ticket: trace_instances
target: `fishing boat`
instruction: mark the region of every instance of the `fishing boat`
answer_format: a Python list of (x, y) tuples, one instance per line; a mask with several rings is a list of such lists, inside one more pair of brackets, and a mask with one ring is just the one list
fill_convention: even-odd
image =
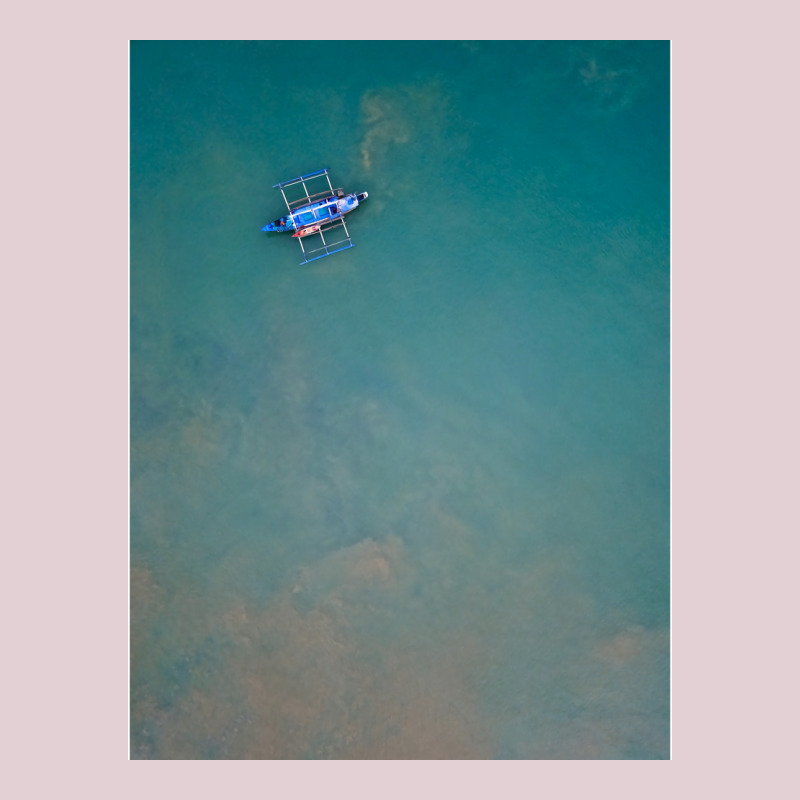
[[(273, 185), (281, 191), (288, 213), (263, 227), (263, 232), (292, 232), (292, 237), (298, 239), (303, 255), (302, 265), (354, 246), (344, 219), (345, 215), (356, 209), (368, 196), (367, 191), (346, 194), (342, 188), (334, 189), (329, 176), (330, 171), (326, 168)], [(307, 183), (323, 178), (327, 181), (327, 189), (313, 193), (309, 192)], [(320, 235), (321, 245), (306, 251), (302, 239), (313, 235)], [(332, 241), (331, 231), (343, 228), (344, 238)], [(290, 195), (302, 190), (302, 195), (294, 199), (287, 198), (287, 189)]]

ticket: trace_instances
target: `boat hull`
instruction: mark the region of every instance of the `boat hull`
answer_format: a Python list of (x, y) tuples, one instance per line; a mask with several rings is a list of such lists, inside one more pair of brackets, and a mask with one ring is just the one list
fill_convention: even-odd
[(311, 225), (298, 230), (292, 234), (292, 238), (304, 237), (310, 235), (320, 232), (322, 226), (319, 224), (315, 225)]
[(359, 204), (369, 196), (367, 192), (342, 195), (331, 195), (317, 201), (291, 210), (287, 215), (271, 222), (261, 229), (265, 232), (272, 232), (301, 231), (310, 227), (316, 227), (318, 231), (323, 224), (339, 219), (357, 208)]

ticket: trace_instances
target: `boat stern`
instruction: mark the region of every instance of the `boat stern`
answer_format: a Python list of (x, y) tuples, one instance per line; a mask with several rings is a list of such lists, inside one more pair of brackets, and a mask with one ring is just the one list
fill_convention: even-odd
[(290, 230), (294, 230), (294, 226), (287, 216), (269, 223), (261, 229), (264, 232), (284, 232)]

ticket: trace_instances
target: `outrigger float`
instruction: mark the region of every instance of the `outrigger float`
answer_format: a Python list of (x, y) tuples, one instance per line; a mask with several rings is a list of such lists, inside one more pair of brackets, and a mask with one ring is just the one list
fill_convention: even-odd
[[(368, 196), (368, 192), (345, 194), (341, 188), (334, 190), (328, 174), (329, 170), (325, 168), (293, 179), (276, 184), (272, 187), (280, 189), (289, 214), (265, 225), (261, 230), (265, 232), (281, 232), (292, 231), (292, 237), (298, 239), (303, 255), (302, 265), (354, 246), (345, 223), (344, 216), (357, 208)], [(309, 193), (305, 182), (323, 178), (327, 181), (328, 189), (313, 194)], [(303, 244), (303, 238), (319, 234), (322, 245), (307, 251)], [(293, 201), (287, 198), (286, 190), (296, 186), (302, 187), (303, 195)], [(339, 228), (343, 229), (345, 238), (334, 241), (326, 241), (325, 236)]]

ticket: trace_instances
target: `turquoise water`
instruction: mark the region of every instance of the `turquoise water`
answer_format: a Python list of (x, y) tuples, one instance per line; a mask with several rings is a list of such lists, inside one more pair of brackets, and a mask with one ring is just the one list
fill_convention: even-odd
[[(135, 759), (665, 759), (669, 753), (669, 45), (661, 42), (133, 42), (131, 48), (131, 755)], [(355, 248), (301, 268), (297, 241), (259, 231), (284, 209), (273, 183), (328, 166), (335, 185), (370, 196), (349, 218)]]

